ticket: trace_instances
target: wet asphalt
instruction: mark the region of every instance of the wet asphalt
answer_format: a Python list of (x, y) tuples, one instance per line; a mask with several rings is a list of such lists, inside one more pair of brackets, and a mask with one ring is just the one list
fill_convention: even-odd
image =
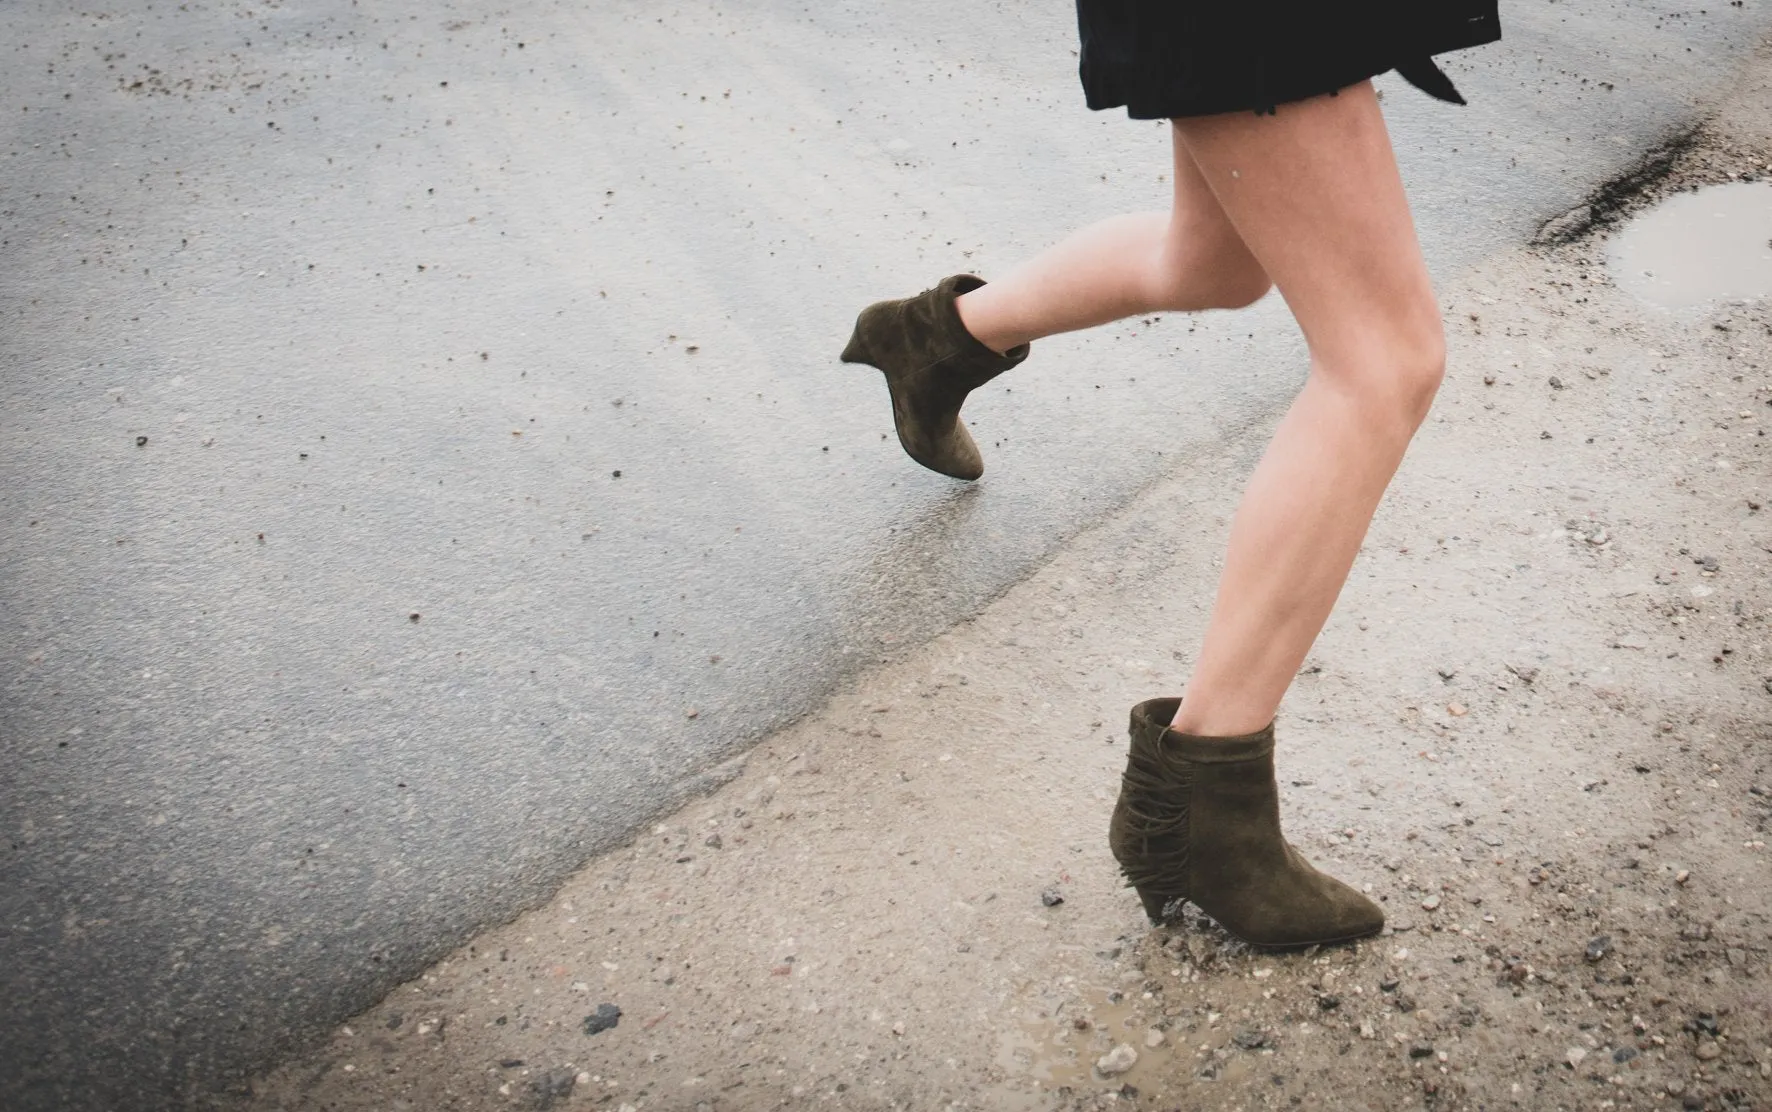
[[(9, 1109), (178, 1107), (309, 1041), (483, 926), (505, 920), (663, 808), (716, 780), (751, 741), (806, 712), (846, 676), (960, 622), (1149, 481), (1226, 447), (1285, 403), (1304, 373), (1303, 351), (1276, 297), (1245, 314), (1140, 321), (1049, 342), (968, 406), (990, 471), (971, 487), (922, 472), (899, 454), (878, 376), (835, 361), (856, 308), (968, 268), (989, 276), (1088, 219), (1166, 202), (1167, 129), (1082, 109), (1066, 5), (700, 3), (117, 2), (101, 10), (17, 0), (0, 14), (0, 369), (0, 1104)], [(1691, 126), (1772, 20), (1756, 8), (1566, 0), (1503, 5), (1505, 42), (1444, 60), (1472, 105), (1455, 109), (1380, 81), (1431, 264), (1443, 276), (1523, 240), (1655, 145)], [(1217, 523), (1152, 522), (1182, 542)]]

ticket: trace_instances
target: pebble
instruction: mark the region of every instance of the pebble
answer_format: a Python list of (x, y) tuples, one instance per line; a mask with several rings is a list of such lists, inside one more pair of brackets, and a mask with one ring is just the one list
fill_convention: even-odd
[(1676, 874), (1674, 878), (1676, 884), (1685, 885), (1690, 879), (1690, 870), (1681, 869)]
[(1588, 1055), (1588, 1051), (1580, 1047), (1572, 1047), (1565, 1053), (1565, 1060), (1571, 1069), (1577, 1069)]
[(1420, 1059), (1432, 1057), (1434, 1053), (1434, 1048), (1430, 1043), (1414, 1043), (1409, 1047), (1408, 1054), (1411, 1059)]
[(1042, 891), (1040, 896), (1042, 904), (1049, 908), (1064, 904), (1064, 898), (1056, 888), (1049, 888)]
[(1244, 1050), (1253, 1050), (1261, 1048), (1267, 1044), (1267, 1035), (1258, 1029), (1252, 1028), (1239, 1033), (1232, 1040), (1235, 1045)]
[(1699, 1060), (1711, 1061), (1720, 1057), (1722, 1053), (1721, 1047), (1715, 1040), (1706, 1038), (1700, 1040), (1695, 1047), (1694, 1054)]
[(1454, 702), (1447, 705), (1447, 710), (1448, 714), (1454, 717), (1463, 717), (1469, 713), (1468, 708), (1462, 704)]
[(704, 840), (704, 845), (715, 849), (723, 848), (723, 840), (720, 834), (716, 832), (708, 835)]
[(1144, 1040), (1145, 1046), (1150, 1049), (1154, 1049), (1160, 1047), (1163, 1043), (1165, 1039), (1165, 1033), (1161, 1030), (1156, 1028), (1152, 1028), (1146, 1032)]
[(1437, 910), (1441, 904), (1441, 897), (1437, 895), (1432, 895), (1422, 900), (1420, 905), (1423, 910), (1430, 911)]
[(571, 1069), (563, 1068), (548, 1071), (531, 1082), (530, 1087), (535, 1097), (535, 1106), (541, 1109), (551, 1108), (553, 1104), (570, 1096), (577, 1082), (577, 1074)]
[(585, 1017), (582, 1026), (585, 1035), (595, 1035), (617, 1027), (623, 1011), (612, 1003), (604, 1003), (599, 1005), (594, 1013)]
[(1130, 1045), (1120, 1044), (1097, 1060), (1096, 1069), (1103, 1077), (1111, 1077), (1126, 1073), (1135, 1065), (1138, 1059), (1138, 1052)]
[(1586, 960), (1590, 962), (1598, 962), (1613, 951), (1611, 935), (1600, 935), (1591, 939), (1587, 944), (1584, 952)]

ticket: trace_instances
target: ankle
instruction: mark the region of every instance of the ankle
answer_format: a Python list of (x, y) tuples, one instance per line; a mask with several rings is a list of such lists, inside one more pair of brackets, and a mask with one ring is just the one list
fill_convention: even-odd
[(979, 297), (989, 286), (981, 286), (956, 298), (954, 304), (962, 326), (981, 344), (1000, 357), (1024, 341), (993, 333), (990, 327), (989, 299)]
[(1208, 740), (1241, 738), (1262, 732), (1272, 724), (1274, 717), (1272, 713), (1252, 713), (1249, 709), (1228, 705), (1215, 706), (1196, 701), (1183, 700), (1169, 725), (1170, 729), (1177, 733)]

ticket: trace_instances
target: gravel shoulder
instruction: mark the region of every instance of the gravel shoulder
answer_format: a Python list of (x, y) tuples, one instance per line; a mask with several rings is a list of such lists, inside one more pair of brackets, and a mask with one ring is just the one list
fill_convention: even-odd
[[(1133, 702), (1180, 689), (1205, 618), (1228, 519), (1267, 426), (1227, 431), (1230, 453), (1159, 483), (972, 620), (918, 650), (888, 656), (807, 718), (756, 747), (735, 779), (574, 876), (547, 905), (486, 933), (339, 1030), (322, 1051), (253, 1080), (250, 1095), (216, 1105), (258, 1109), (831, 1109), (1772, 1108), (1772, 768), (1771, 587), (1772, 307), (1760, 302), (1681, 319), (1636, 305), (1606, 277), (1604, 226), (1580, 240), (1500, 256), (1446, 284), (1452, 376), (1376, 522), (1340, 606), (1281, 712), (1279, 754), (1288, 834), (1319, 865), (1371, 890), (1391, 916), (1385, 936), (1356, 945), (1279, 956), (1250, 951), (1198, 919), (1151, 931), (1116, 876), (1104, 842)], [(1766, 172), (1771, 104), (1764, 67), (1645, 195)]]

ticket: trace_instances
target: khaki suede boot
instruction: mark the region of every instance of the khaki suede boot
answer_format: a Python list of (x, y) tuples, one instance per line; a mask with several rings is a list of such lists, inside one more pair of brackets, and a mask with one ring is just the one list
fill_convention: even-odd
[(1000, 356), (973, 337), (961, 322), (954, 299), (986, 283), (976, 276), (963, 274), (944, 279), (937, 287), (912, 298), (874, 303), (862, 311), (841, 360), (872, 365), (886, 375), (899, 442), (912, 459), (931, 469), (958, 479), (975, 480), (983, 473), (983, 461), (975, 442), (957, 416), (967, 394), (1027, 358), (1031, 345), (1023, 344)]
[(1252, 945), (1280, 948), (1337, 942), (1377, 933), (1385, 923), (1382, 909), (1349, 886), (1317, 871), (1288, 844), (1281, 833), (1273, 757), (1273, 729), (1232, 739), (1184, 735), (1167, 728), (1179, 705), (1178, 699), (1154, 699), (1131, 710), (1131, 747), (1121, 793), (1110, 826), (1110, 846), (1131, 886), (1136, 888), (1153, 924), (1160, 923), (1169, 904), (1188, 899), (1231, 933)]

